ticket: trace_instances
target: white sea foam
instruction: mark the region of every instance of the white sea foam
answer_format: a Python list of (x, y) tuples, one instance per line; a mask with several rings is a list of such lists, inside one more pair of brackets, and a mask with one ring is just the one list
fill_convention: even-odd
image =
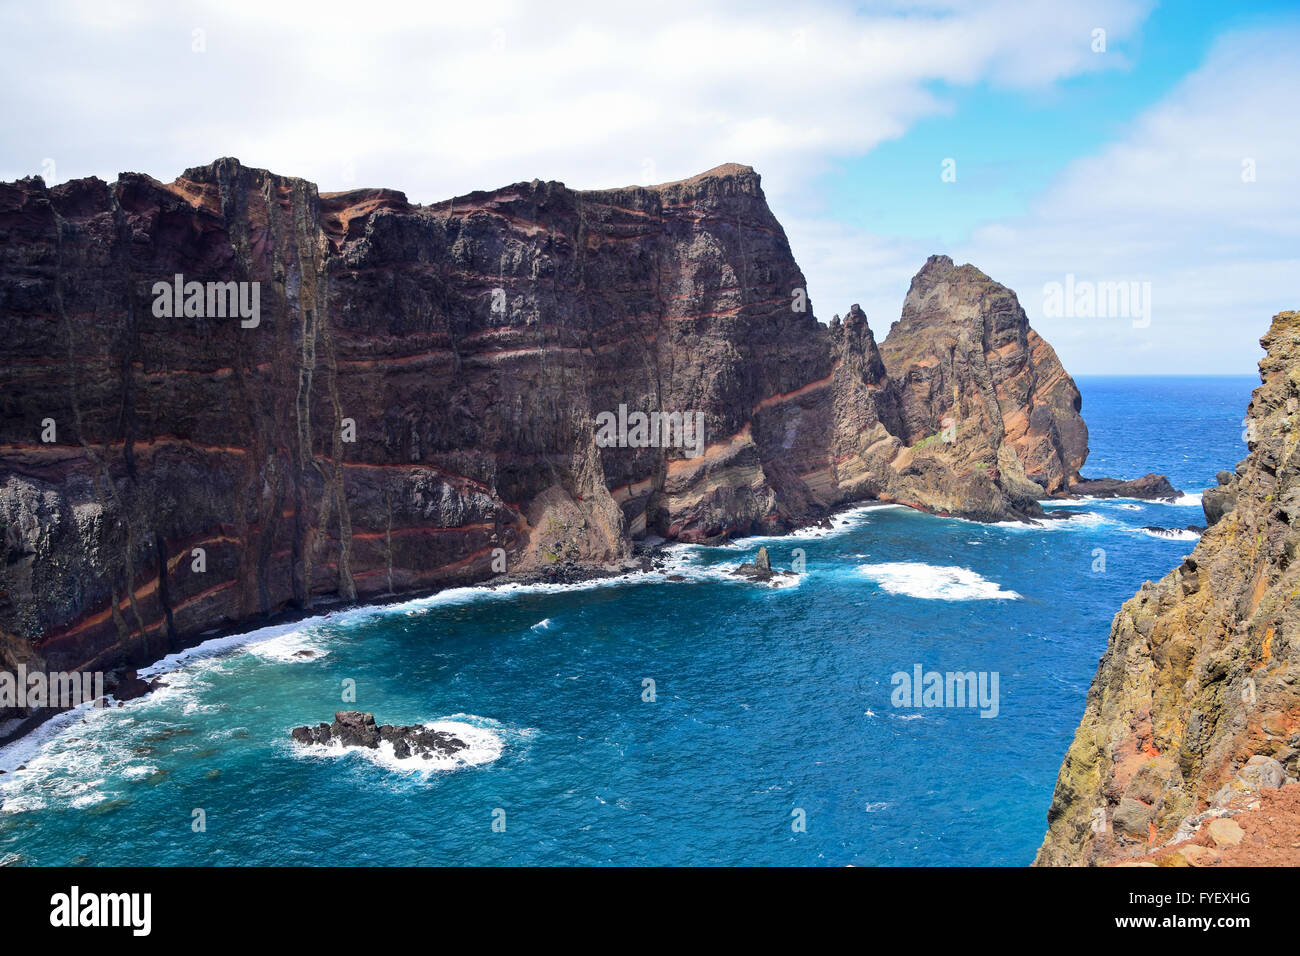
[(1019, 599), (1020, 595), (1013, 591), (1005, 590), (998, 584), (969, 569), (953, 566), (938, 566), (917, 562), (887, 562), (861, 565), (857, 570), (868, 578), (877, 582), (886, 592), (918, 598), (953, 601), (1001, 599)]
[(1200, 539), (1200, 533), (1192, 530), (1182, 529), (1169, 529), (1166, 531), (1156, 531), (1146, 528), (1132, 529), (1148, 536), (1164, 540), (1193, 541)]
[(0, 780), (0, 812), (12, 813), (57, 806), (84, 808), (103, 801), (113, 794), (112, 788), (102, 788), (108, 779), (133, 766), (138, 760), (125, 739), (108, 737), (98, 732), (116, 713), (109, 709), (88, 708), (59, 715), (26, 737), (5, 748), (3, 759), (7, 772)]
[(1103, 514), (1081, 510), (1067, 518), (1042, 518), (1027, 522), (1013, 520), (994, 522), (990, 526), (1017, 531), (1074, 531), (1092, 529), (1100, 526), (1117, 524), (1115, 520)]
[[(195, 646), (166, 656), (155, 663), (138, 671), (140, 677), (146, 679), (162, 675), (238, 649), (248, 650), (268, 659), (300, 659), (293, 656), (298, 649), (313, 649), (319, 655), (326, 653), (311, 643), (314, 629), (332, 621), (348, 617), (347, 612), (335, 612), (307, 620), (266, 626), (243, 633), (212, 638)], [(359, 608), (363, 612), (374, 612), (383, 608)]]
[(297, 663), (315, 660), (328, 655), (329, 651), (321, 647), (317, 635), (303, 629), (298, 629), (277, 637), (252, 643), (247, 646), (247, 651), (267, 660), (288, 663)]
[[(819, 539), (834, 536), (862, 525), (873, 512), (889, 510), (912, 510), (901, 504), (874, 502), (855, 506), (836, 513), (829, 518), (831, 528), (810, 525), (779, 535), (756, 535), (732, 540), (714, 547), (731, 549), (754, 550), (761, 545), (779, 544), (791, 541)], [(691, 545), (676, 545), (680, 547), (694, 547)]]
[[(24, 736), (12, 741), (0, 749), (0, 769), (10, 775), (19, 766), (30, 762), (48, 744), (62, 734), (64, 730), (81, 720), (88, 713), (103, 712), (86, 704), (78, 708), (57, 714)], [(9, 781), (0, 780), (0, 791), (4, 790), (4, 785)]]
[[(754, 586), (763, 586), (774, 589), (788, 589), (800, 587), (806, 575), (791, 572), (782, 567), (779, 560), (774, 561), (773, 571), (785, 573), (774, 576), (767, 581), (758, 581), (733, 574), (746, 561), (727, 562), (705, 565), (696, 562), (699, 555), (697, 551), (684, 550), (668, 557), (661, 576), (676, 576), (694, 582), (709, 581)], [(699, 546), (685, 546), (690, 549)]]
[[(1199, 507), (1202, 502), (1202, 492), (1185, 493), (1173, 500), (1135, 498), (1118, 496), (1101, 498), (1092, 496), (1079, 496), (1074, 502), (1086, 502), (1090, 504), (1115, 504), (1121, 507), (1130, 507), (1135, 502), (1137, 506), (1146, 505), (1161, 505), (1189, 507), (1194, 506)], [(1069, 507), (1069, 502), (1049, 499), (1042, 502), (1044, 506), (1053, 505), (1057, 507)]]
[(787, 574), (779, 577), (775, 577), (764, 583), (769, 587), (775, 589), (788, 589), (799, 588), (807, 576), (803, 574)]
[(552, 622), (550, 618), (546, 618), (541, 621), (531, 626), (530, 630), (535, 632), (549, 630), (552, 626)]

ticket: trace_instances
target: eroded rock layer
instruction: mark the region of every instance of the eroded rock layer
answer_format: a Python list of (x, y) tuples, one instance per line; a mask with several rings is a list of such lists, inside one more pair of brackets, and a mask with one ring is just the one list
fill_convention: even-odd
[[(786, 529), (819, 518), (846, 501), (875, 498), (989, 520), (1039, 512), (1035, 496), (1066, 489), (1087, 452), (1077, 390), (1008, 291), (971, 267), (934, 257), (914, 282), (902, 320), (879, 349), (860, 309), (824, 326), (807, 305), (804, 278), (750, 168), (732, 165), (662, 186), (580, 192), (535, 180), (423, 207), (388, 189), (319, 194), (312, 184), (223, 159), (164, 184), (138, 173), (47, 187), (38, 178), (0, 185), (0, 516), (4, 523), (0, 591), (0, 664), (109, 669), (143, 663), (218, 630), (339, 601), (373, 600), (573, 562), (616, 563), (647, 533), (687, 542)], [(156, 311), (155, 283), (258, 283), (258, 320)], [(700, 415), (704, 441), (601, 443), (594, 436), (597, 416), (622, 412)]]
[[(1041, 865), (1092, 864), (1142, 857), (1190, 839), (1184, 850), (1154, 854), (1175, 866), (1217, 859), (1222, 847), (1239, 844), (1243, 830), (1223, 819), (1276, 805), (1265, 791), (1294, 785), (1300, 766), (1300, 503), (1300, 312), (1277, 315), (1262, 342), (1268, 354), (1260, 364), (1261, 379), (1248, 408), (1248, 456), (1203, 497), (1208, 527), (1191, 556), (1157, 583), (1148, 583), (1116, 614), (1107, 648), (1088, 694), (1086, 710), (1061, 768), (1049, 814), (1049, 829), (1036, 861)], [(1236, 862), (1275, 862), (1266, 830), (1256, 835), (1247, 816), (1250, 839), (1233, 852)]]

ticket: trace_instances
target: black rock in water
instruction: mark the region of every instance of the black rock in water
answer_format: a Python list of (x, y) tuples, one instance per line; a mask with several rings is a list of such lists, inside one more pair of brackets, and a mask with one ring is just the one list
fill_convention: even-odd
[(1088, 496), (1096, 498), (1131, 498), (1147, 500), (1174, 500), (1182, 496), (1183, 492), (1173, 487), (1166, 476), (1150, 473), (1141, 478), (1127, 481), (1111, 478), (1081, 479), (1069, 485), (1069, 494), (1077, 496)]
[(315, 727), (302, 726), (292, 729), (291, 736), (296, 742), (306, 745), (330, 745), (336, 742), (343, 746), (377, 748), (382, 740), (392, 743), (395, 756), (401, 759), (418, 756), (425, 760), (450, 755), (469, 747), (466, 743), (450, 732), (433, 730), (421, 725), (400, 726), (390, 725), (377, 725), (371, 713), (353, 712), (335, 712), (333, 724), (320, 723)]
[(735, 576), (741, 576), (753, 581), (768, 582), (775, 578), (783, 578), (793, 576), (793, 572), (775, 571), (771, 568), (770, 559), (766, 547), (760, 546), (754, 562), (742, 564), (731, 573)]
[(1217, 473), (1217, 487), (1205, 490), (1202, 495), (1202, 505), (1208, 526), (1214, 525), (1226, 514), (1235, 509), (1237, 505), (1237, 495), (1238, 477), (1235, 472), (1224, 470)]
[(1189, 525), (1182, 529), (1174, 529), (1157, 526), (1144, 526), (1142, 530), (1163, 536), (1173, 537), (1181, 534), (1185, 531), (1191, 531), (1197, 533), (1203, 532), (1205, 528), (1195, 525)]

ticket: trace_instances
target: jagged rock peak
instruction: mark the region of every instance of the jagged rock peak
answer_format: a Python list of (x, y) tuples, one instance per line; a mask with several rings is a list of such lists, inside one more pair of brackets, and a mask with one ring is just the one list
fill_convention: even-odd
[(911, 446), (947, 429), (956, 452), (969, 436), (984, 436), (985, 446), (966, 458), (972, 466), (993, 469), (1024, 511), (1035, 512), (1033, 501), (1047, 493), (1066, 492), (1087, 456), (1087, 430), (1080, 413), (1082, 397), (1052, 349), (1032, 328), (1014, 293), (970, 264), (955, 266), (949, 256), (933, 255), (913, 278), (901, 315), (878, 348), (890, 378), (899, 383), (905, 441)]

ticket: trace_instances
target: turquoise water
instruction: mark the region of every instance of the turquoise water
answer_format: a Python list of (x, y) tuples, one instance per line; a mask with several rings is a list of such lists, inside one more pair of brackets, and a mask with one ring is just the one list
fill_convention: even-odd
[[(454, 591), (406, 604), (346, 612), (196, 649), (162, 667), (168, 687), (123, 707), (72, 715), (0, 753), (0, 854), (31, 864), (560, 864), (1025, 865), (1041, 840), (1052, 788), (1116, 610), (1141, 585), (1174, 567), (1196, 542), (1148, 535), (1140, 527), (1200, 524), (1199, 495), (1178, 504), (1079, 502), (1076, 518), (1039, 528), (977, 525), (884, 506), (839, 515), (835, 531), (743, 541), (730, 548), (675, 547), (670, 560), (683, 582), (657, 575), (565, 588)], [(1163, 471), (1183, 490), (1197, 493), (1245, 454), (1240, 425), (1255, 377), (1181, 379), (1080, 379), (1094, 450), (1084, 474), (1128, 477)], [(472, 744), (466, 764), (420, 771), (373, 754), (309, 755), (288, 740), (292, 726), (326, 720), (337, 709), (371, 710), (381, 723), (449, 722)], [(892, 707), (892, 674), (922, 669), (998, 674), (998, 715), (983, 719), (976, 708)], [(807, 568), (795, 586), (776, 588), (729, 579), (725, 569), (751, 557), (761, 542), (782, 567), (802, 548)], [(341, 700), (345, 681), (355, 681), (356, 704)]]

